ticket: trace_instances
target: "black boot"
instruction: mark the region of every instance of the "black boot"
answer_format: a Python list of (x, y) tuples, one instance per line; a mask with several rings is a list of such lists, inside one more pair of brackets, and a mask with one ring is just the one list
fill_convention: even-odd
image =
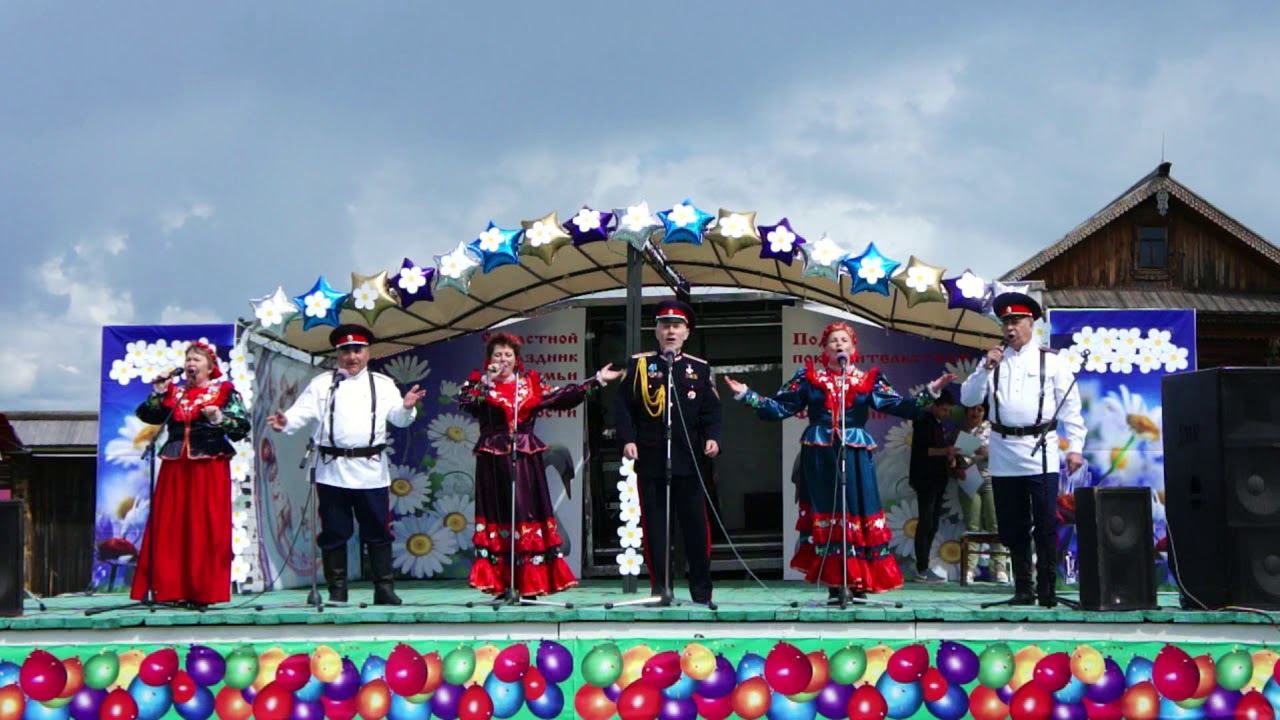
[(1030, 543), (1010, 548), (1010, 552), (1015, 591), (1009, 605), (1034, 605), (1036, 601), (1036, 596), (1033, 589), (1033, 572)]
[(347, 569), (347, 549), (345, 545), (340, 547), (322, 551), (323, 570), (328, 589), (329, 602), (344, 603), (348, 602)]
[(392, 564), (392, 548), (390, 543), (373, 546), (368, 546), (369, 561), (374, 587), (374, 605), (401, 605), (402, 601), (396, 594), (394, 590), (394, 572)]
[(1041, 607), (1050, 608), (1057, 606), (1057, 599), (1056, 586), (1057, 582), (1056, 563), (1056, 549), (1051, 543), (1037, 543), (1036, 555), (1036, 589), (1038, 601)]

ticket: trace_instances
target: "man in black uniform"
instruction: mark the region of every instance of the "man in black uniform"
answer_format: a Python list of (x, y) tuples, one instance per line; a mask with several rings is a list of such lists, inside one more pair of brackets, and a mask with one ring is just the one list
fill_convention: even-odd
[[(626, 377), (615, 406), (617, 435), (624, 445), (624, 456), (635, 461), (640, 498), (646, 563), (653, 595), (668, 591), (664, 549), (671, 540), (666, 535), (666, 433), (668, 408), (671, 413), (671, 505), (688, 553), (690, 596), (694, 602), (706, 604), (712, 601), (712, 584), (710, 574), (710, 539), (703, 486), (710, 481), (707, 459), (719, 454), (721, 406), (708, 362), (680, 352), (694, 323), (694, 312), (685, 302), (665, 301), (658, 305), (655, 331), (660, 351), (637, 354), (628, 361)], [(669, 404), (667, 394), (669, 374), (676, 395)]]

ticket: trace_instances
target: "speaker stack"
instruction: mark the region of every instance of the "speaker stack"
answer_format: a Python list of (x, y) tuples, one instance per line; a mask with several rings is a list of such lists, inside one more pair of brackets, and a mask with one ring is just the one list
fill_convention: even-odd
[(24, 589), (24, 554), (23, 547), (25, 534), (23, 507), (22, 502), (17, 500), (0, 500), (0, 615), (16, 616), (22, 614), (25, 596)]
[(1233, 605), (1280, 611), (1280, 368), (1220, 368), (1163, 377), (1163, 417), (1167, 516), (1171, 537), (1171, 568), (1177, 573), (1183, 591), (1182, 606), (1188, 608), (1215, 608)]

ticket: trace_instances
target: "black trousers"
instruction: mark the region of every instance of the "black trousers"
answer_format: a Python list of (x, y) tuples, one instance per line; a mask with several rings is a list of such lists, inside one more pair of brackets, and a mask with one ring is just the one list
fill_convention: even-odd
[(947, 484), (943, 482), (926, 482), (915, 488), (918, 498), (918, 521), (914, 540), (916, 563), (916, 569), (921, 573), (928, 571), (931, 548), (939, 528), (940, 520), (943, 513), (943, 505)]
[(360, 541), (369, 546), (385, 545), (395, 539), (390, 530), (390, 504), (388, 487), (369, 489), (352, 489), (316, 484), (321, 529), (316, 542), (322, 550), (330, 550), (345, 546), (354, 532), (354, 522), (359, 522)]
[[(1050, 577), (1056, 577), (1057, 553), (1057, 520), (1056, 507), (1059, 476), (1055, 473), (1033, 475), (994, 477), (992, 482), (999, 537), (1010, 550), (1011, 555), (1029, 557), (1029, 543), (1034, 539), (1037, 559), (1036, 564), (1041, 583), (1048, 583)], [(1021, 570), (1015, 566), (1013, 570), (1016, 576)], [(1030, 572), (1028, 567), (1021, 572)]]
[[(690, 597), (696, 602), (709, 602), (712, 598), (712, 584), (710, 570), (710, 540), (705, 498), (697, 475), (673, 475), (672, 482), (671, 505), (673, 516), (672, 530), (680, 532), (687, 555)], [(646, 564), (648, 568), (652, 594), (657, 594), (667, 587), (664, 547), (673, 541), (666, 534), (666, 484), (664, 476), (638, 478)], [(682, 560), (673, 553), (671, 557), (673, 569)]]

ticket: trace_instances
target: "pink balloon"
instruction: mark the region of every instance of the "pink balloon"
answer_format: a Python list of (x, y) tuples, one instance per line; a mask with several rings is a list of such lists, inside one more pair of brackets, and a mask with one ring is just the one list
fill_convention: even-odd
[(179, 660), (176, 650), (170, 647), (155, 651), (145, 657), (140, 665), (138, 675), (145, 684), (155, 687), (166, 685), (172, 681), (176, 675), (179, 668)]
[(1176, 646), (1166, 645), (1157, 655), (1154, 661), (1152, 671), (1152, 681), (1159, 693), (1173, 702), (1179, 702), (1190, 698), (1197, 690), (1200, 680), (1200, 670), (1190, 655)]
[(496, 657), (493, 672), (499, 680), (505, 683), (512, 683), (522, 680), (530, 669), (531, 659), (528, 647), (522, 643), (518, 643), (509, 646), (500, 651)]
[(666, 651), (654, 655), (647, 660), (642, 668), (641, 679), (645, 682), (661, 690), (666, 689), (678, 681), (681, 675), (680, 654), (675, 651)]
[(765, 679), (771, 688), (782, 695), (793, 695), (803, 692), (812, 678), (813, 666), (808, 657), (796, 647), (788, 643), (780, 642), (770, 651), (765, 661)]
[(56, 699), (66, 685), (68, 677), (66, 667), (61, 661), (46, 651), (37, 649), (31, 652), (21, 665), (18, 685), (28, 698), (42, 703)]
[(921, 644), (912, 644), (899, 649), (890, 656), (886, 670), (887, 674), (896, 682), (906, 684), (920, 680), (929, 666), (929, 655), (927, 649)]
[(398, 644), (387, 658), (385, 669), (385, 679), (390, 690), (395, 693), (405, 697), (413, 696), (422, 692), (427, 679), (428, 672), (426, 663), (421, 654), (406, 644)]
[(1054, 693), (1065, 687), (1071, 681), (1070, 656), (1067, 652), (1056, 652), (1045, 656), (1038, 661), (1033, 671), (1032, 682), (1048, 692)]

